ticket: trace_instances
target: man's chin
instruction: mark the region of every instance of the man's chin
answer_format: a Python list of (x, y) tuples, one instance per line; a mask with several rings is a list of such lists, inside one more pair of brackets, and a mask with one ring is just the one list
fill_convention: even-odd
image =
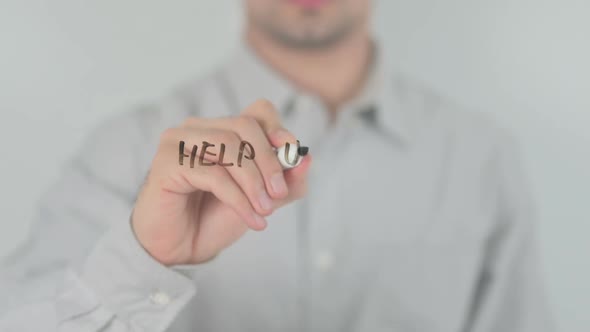
[(287, 2), (292, 5), (302, 9), (305, 10), (316, 10), (320, 9), (325, 6), (331, 2), (330, 0), (288, 0)]
[(277, 42), (287, 47), (295, 49), (307, 49), (311, 50), (318, 49), (318, 50), (332, 47), (344, 40), (354, 29), (353, 24), (344, 24), (337, 28), (329, 29), (318, 26), (310, 26), (314, 24), (312, 24), (296, 29), (290, 30), (267, 27), (266, 32)]

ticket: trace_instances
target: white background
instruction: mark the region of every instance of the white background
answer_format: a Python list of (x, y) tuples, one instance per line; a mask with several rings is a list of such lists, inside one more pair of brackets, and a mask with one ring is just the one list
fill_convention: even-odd
[[(375, 30), (391, 60), (405, 71), (427, 82), (472, 109), (491, 113), (517, 134), (523, 144), (539, 211), (544, 263), (554, 309), (562, 332), (590, 331), (590, 142), (590, 2), (586, 0), (505, 0), (485, 1), (463, 0), (382, 0), (377, 2)], [(81, 1), (77, 0), (0, 0), (0, 184), (0, 254), (5, 253), (25, 234), (35, 201), (43, 189), (56, 178), (61, 164), (75, 149), (88, 130), (110, 114), (162, 95), (177, 83), (197, 75), (221, 62), (238, 40), (242, 19), (240, 1), (221, 0), (215, 1), (181, 0), (172, 1), (128, 0)]]

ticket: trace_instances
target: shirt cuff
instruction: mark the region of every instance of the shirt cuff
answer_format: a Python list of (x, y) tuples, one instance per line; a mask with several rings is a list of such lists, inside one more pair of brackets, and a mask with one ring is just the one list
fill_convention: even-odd
[(184, 272), (179, 269), (167, 267), (155, 260), (140, 244), (136, 237), (130, 221), (115, 224), (103, 237), (102, 237), (88, 257), (82, 269), (81, 278), (84, 282), (96, 295), (101, 304), (120, 319), (147, 331), (158, 330), (164, 330), (195, 294), (196, 286), (193, 280), (189, 277), (191, 269), (184, 266)]

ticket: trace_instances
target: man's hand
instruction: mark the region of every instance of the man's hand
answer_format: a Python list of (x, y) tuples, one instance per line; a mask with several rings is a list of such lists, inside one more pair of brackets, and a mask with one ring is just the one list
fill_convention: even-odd
[[(305, 194), (307, 173), (311, 160), (308, 154), (297, 168), (283, 172), (273, 149), (288, 143), (296, 143), (296, 138), (282, 127), (278, 113), (268, 101), (260, 100), (247, 108), (240, 116), (214, 119), (189, 118), (180, 127), (167, 129), (161, 136), (160, 143), (145, 183), (138, 197), (132, 216), (133, 229), (140, 243), (155, 259), (165, 265), (194, 264), (207, 261), (241, 237), (247, 229), (263, 230), (267, 224), (264, 217), (270, 215), (276, 208), (300, 198)], [(193, 145), (197, 145), (200, 152), (203, 140), (216, 145), (207, 151), (218, 152), (221, 142), (226, 146), (224, 162), (235, 162), (232, 167), (198, 165), (196, 161), (193, 169), (189, 167), (187, 157), (184, 166), (179, 165), (179, 141), (185, 141), (185, 154), (190, 155)], [(241, 167), (237, 167), (235, 160), (242, 140), (248, 141), (255, 149), (255, 160), (244, 160)], [(218, 157), (205, 154), (205, 160), (216, 162)]]

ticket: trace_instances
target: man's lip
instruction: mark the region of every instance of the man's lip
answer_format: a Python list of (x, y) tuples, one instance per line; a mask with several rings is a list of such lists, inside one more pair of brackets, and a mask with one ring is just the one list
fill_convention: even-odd
[(317, 8), (327, 3), (330, 0), (289, 0), (289, 2), (295, 5), (306, 8), (311, 9)]

